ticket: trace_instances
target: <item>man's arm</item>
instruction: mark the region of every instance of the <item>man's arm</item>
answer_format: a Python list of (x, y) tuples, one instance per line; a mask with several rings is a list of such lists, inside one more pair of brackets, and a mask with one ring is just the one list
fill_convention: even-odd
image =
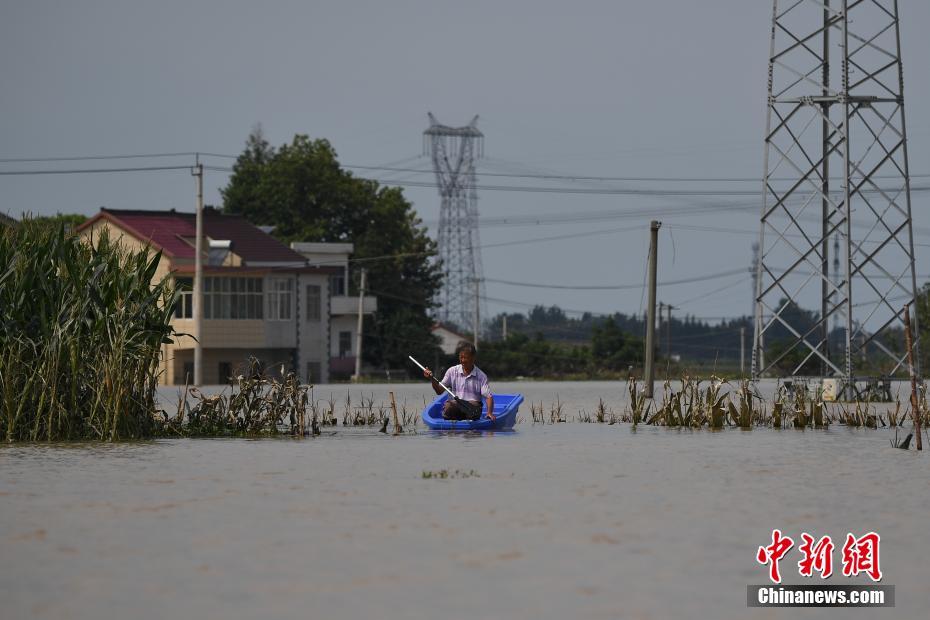
[(487, 406), (487, 415), (488, 419), (493, 420), (496, 418), (494, 411), (494, 403), (493, 394), (490, 388), (489, 382), (486, 375), (483, 375), (482, 378), (480, 392), (485, 398)]
[(437, 395), (441, 395), (444, 391), (430, 369), (425, 369), (423, 374), (425, 378), (426, 377), (431, 379), (431, 385)]

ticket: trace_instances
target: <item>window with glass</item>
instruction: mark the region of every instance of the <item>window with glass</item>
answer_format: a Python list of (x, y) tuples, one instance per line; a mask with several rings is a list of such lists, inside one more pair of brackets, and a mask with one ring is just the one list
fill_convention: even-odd
[(261, 278), (239, 277), (205, 277), (204, 282), (204, 319), (263, 319), (263, 283)]
[(268, 320), (290, 320), (292, 317), (292, 313), (294, 282), (292, 278), (273, 278), (269, 280), (268, 303)]
[(346, 294), (345, 282), (345, 278), (344, 274), (334, 274), (329, 277), (330, 294), (333, 296), (342, 296)]
[(321, 362), (307, 362), (307, 370), (306, 381), (309, 383), (315, 381), (320, 381), (321, 377)]
[(218, 366), (218, 383), (223, 384), (230, 382), (232, 378), (232, 364), (229, 362), (220, 362)]
[(342, 358), (349, 356), (352, 349), (351, 345), (352, 333), (349, 331), (339, 331), (339, 340), (338, 344), (339, 348), (339, 357)]
[(321, 286), (317, 285), (306, 285), (306, 317), (307, 321), (317, 322), (321, 320), (321, 305), (322, 301), (321, 294)]
[(188, 319), (193, 318), (193, 305), (192, 282), (192, 278), (178, 277), (175, 281), (176, 290), (180, 291), (180, 296), (175, 310), (174, 317), (181, 319)]

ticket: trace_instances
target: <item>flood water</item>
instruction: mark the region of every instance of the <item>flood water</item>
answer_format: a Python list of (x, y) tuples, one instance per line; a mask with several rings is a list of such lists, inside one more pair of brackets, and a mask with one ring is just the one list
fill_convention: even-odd
[[(163, 440), (133, 444), (0, 445), (0, 617), (7, 618), (656, 618), (924, 618), (930, 605), (930, 578), (927, 573), (930, 459), (926, 453), (891, 449), (888, 430), (856, 430), (837, 425), (824, 430), (727, 429), (719, 432), (575, 423), (535, 426), (524, 420), (511, 434), (438, 434), (417, 426), (417, 433), (393, 437), (373, 430), (336, 427), (320, 437), (304, 439)], [(845, 533), (879, 532), (883, 584), (896, 586), (896, 609), (751, 609), (746, 606), (746, 585), (767, 583), (767, 569), (754, 561), (757, 547), (769, 544), (774, 527), (800, 542), (801, 531), (838, 540), (831, 585), (871, 583), (867, 577), (838, 577)], [(599, 396), (618, 413), (623, 409), (623, 383), (497, 383), (495, 391), (525, 393), (521, 415), (530, 420), (529, 402), (565, 402), (564, 414), (592, 413)], [(395, 386), (398, 403), (419, 410), (428, 385)], [(797, 545), (780, 564), (786, 583), (810, 583), (797, 574)], [(387, 385), (350, 387), (353, 402), (360, 393), (387, 402)], [(346, 386), (316, 387), (315, 398), (337, 400), (337, 418)], [(452, 473), (449, 479), (424, 479), (423, 471)], [(163, 390), (166, 407), (177, 391)]]

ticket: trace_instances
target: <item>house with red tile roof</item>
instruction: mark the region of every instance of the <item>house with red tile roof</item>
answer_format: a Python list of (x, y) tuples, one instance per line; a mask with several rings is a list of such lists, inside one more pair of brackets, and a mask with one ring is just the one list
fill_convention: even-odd
[[(347, 276), (348, 254), (344, 264), (311, 264), (304, 255), (288, 247), (240, 216), (224, 214), (210, 207), (204, 208), (204, 321), (200, 337), (203, 347), (203, 383), (221, 385), (242, 372), (249, 357), (257, 357), (270, 373), (295, 370), (303, 381), (319, 383), (330, 380), (331, 354), (331, 326), (332, 284)], [(183, 292), (172, 323), (178, 333), (194, 335), (192, 288), (195, 263), (196, 214), (174, 211), (119, 210), (102, 208), (100, 212), (76, 229), (76, 233), (92, 240), (105, 232), (129, 250), (137, 251), (146, 246), (163, 253), (155, 278), (172, 277)], [(161, 381), (167, 384), (182, 384), (192, 379), (194, 340), (189, 336), (180, 336), (170, 344), (163, 345)]]

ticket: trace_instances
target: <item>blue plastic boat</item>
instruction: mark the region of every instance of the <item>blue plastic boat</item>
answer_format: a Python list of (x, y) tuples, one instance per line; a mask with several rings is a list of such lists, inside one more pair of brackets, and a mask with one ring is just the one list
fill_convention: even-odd
[(445, 420), (442, 416), (442, 411), (444, 404), (449, 398), (448, 394), (443, 394), (435, 399), (422, 413), (422, 419), (429, 428), (435, 430), (511, 430), (516, 422), (517, 412), (524, 399), (521, 394), (494, 394), (494, 407), (495, 419), (491, 420), (483, 412), (481, 418), (475, 421), (457, 420)]

